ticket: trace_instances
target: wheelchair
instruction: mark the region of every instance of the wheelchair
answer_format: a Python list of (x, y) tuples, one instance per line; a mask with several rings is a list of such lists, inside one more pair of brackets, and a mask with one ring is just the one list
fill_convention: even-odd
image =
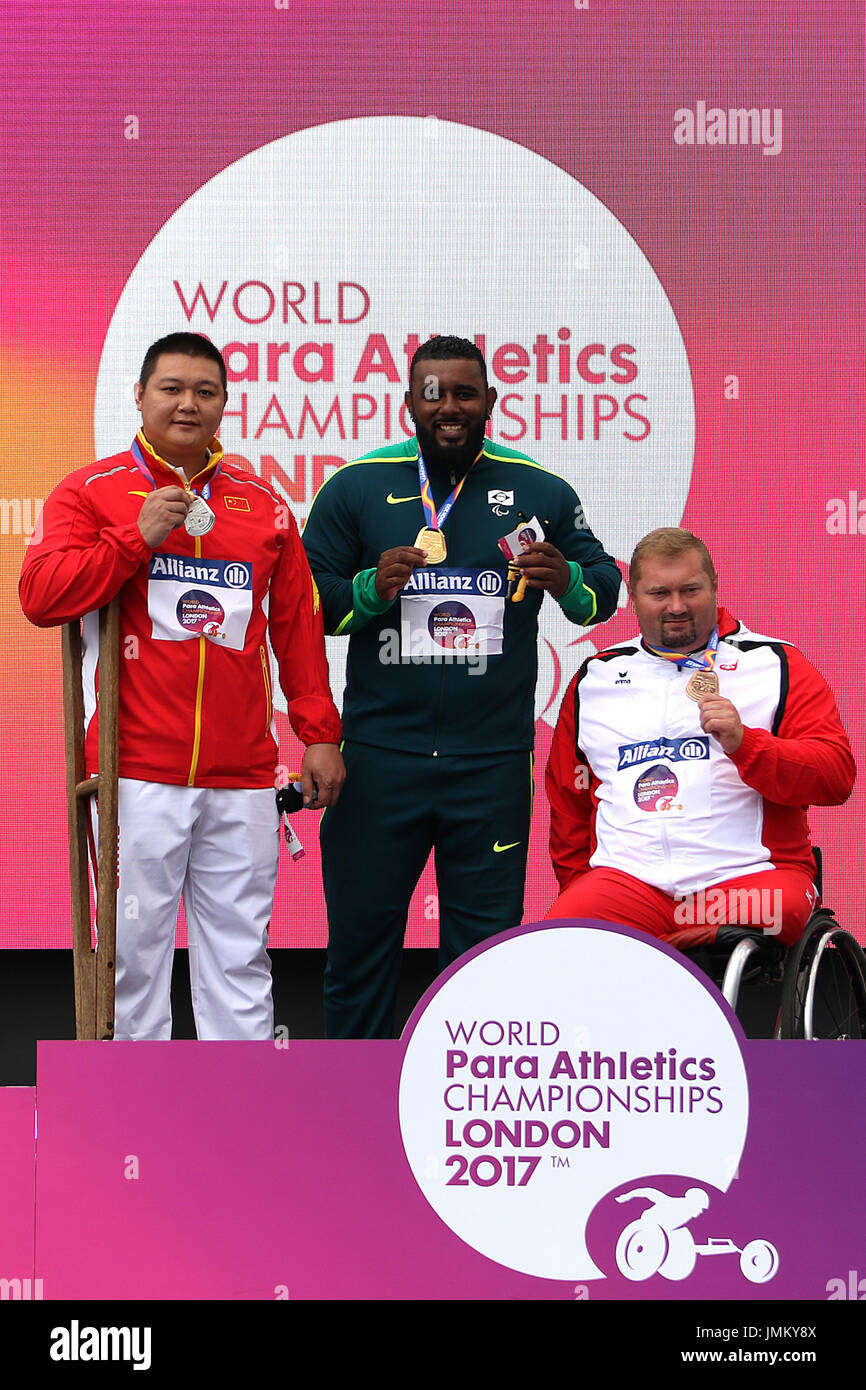
[[(866, 1040), (866, 955), (854, 937), (840, 926), (831, 910), (821, 904), (814, 910), (799, 941), (788, 947), (760, 930), (737, 926), (721, 926), (712, 945), (680, 949), (710, 977), (746, 1027), (742, 987), (748, 985), (774, 1001), (776, 1012), (772, 1037), (779, 1039), (835, 1040)], [(822, 869), (820, 851), (813, 847), (818, 870), (816, 880), (820, 903)], [(678, 945), (675, 935), (667, 944)]]

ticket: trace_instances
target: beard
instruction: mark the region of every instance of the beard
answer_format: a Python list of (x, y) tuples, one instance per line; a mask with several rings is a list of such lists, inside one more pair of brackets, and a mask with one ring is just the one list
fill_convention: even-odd
[(464, 475), (473, 464), (483, 445), (488, 421), (484, 420), (477, 425), (468, 427), (466, 444), (460, 445), (440, 445), (434, 433), (425, 429), (416, 422), (415, 429), (421, 452), (428, 469), (440, 473), (453, 473), (458, 478)]
[(690, 620), (687, 624), (678, 629), (671, 630), (667, 623), (663, 621), (661, 625), (661, 645), (674, 650), (687, 650), (696, 646), (698, 640), (694, 620)]

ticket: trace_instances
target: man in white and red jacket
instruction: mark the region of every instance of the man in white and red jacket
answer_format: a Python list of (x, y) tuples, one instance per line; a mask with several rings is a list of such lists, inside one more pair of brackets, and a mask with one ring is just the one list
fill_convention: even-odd
[(551, 855), (562, 893), (546, 916), (595, 918), (637, 927), (663, 939), (675, 936), (680, 946), (712, 942), (720, 925), (760, 926), (787, 944), (798, 939), (818, 899), (806, 807), (844, 803), (852, 789), (856, 773), (849, 743), (827, 683), (794, 646), (750, 632), (717, 604), (717, 577), (709, 552), (699, 539), (680, 528), (663, 528), (643, 538), (632, 557), (629, 586), (641, 637), (597, 653), (585, 662), (564, 697), (545, 776), (551, 811)]
[(278, 827), (273, 784), (278, 753), (273, 712), (270, 642), (294, 731), (306, 747), (301, 770), (305, 802), (316, 807), (334, 803), (345, 775), (339, 749), (340, 719), (331, 697), (318, 597), (293, 518), (283, 500), (257, 476), (225, 462), (216, 434), (227, 399), (225, 362), (207, 338), (180, 332), (157, 341), (146, 354), (135, 396), (143, 425), (129, 451), (75, 471), (45, 501), (40, 538), (26, 553), (19, 586), (23, 611), (38, 626), (52, 626), (83, 617), (87, 772), (97, 771), (97, 612), (120, 594), (119, 774), (119, 866), (115, 1038), (164, 1039), (171, 1035), (170, 984), (176, 914), (182, 894), (187, 918), (193, 1004), (200, 1039), (273, 1038), (273, 1012), (267, 935), (277, 871)]

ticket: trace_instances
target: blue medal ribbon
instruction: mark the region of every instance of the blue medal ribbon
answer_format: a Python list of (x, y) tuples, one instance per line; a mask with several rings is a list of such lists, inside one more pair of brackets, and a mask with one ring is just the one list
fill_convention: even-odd
[[(140, 430), (131, 447), (131, 452), (139, 470), (150, 483), (155, 491), (157, 487), (155, 479), (145, 460), (145, 452), (141, 444), (142, 440), (148, 452), (175, 473), (179, 472), (155, 453), (143, 434)], [(211, 478), (201, 490), (201, 496), (207, 501), (210, 495), (211, 483), (219, 471), (220, 466), (218, 462)], [(195, 489), (184, 478), (182, 485), (189, 491), (195, 493)], [(209, 451), (207, 459), (213, 458), (213, 453)], [(220, 457), (223, 455), (220, 449)]]
[[(438, 512), (435, 505), (430, 485), (428, 472), (419, 445), (418, 464), (419, 488), (426, 522), (429, 529), (440, 532), (453, 507), (471, 469), (466, 472), (456, 485)], [(470, 467), (474, 467), (483, 452), (483, 447)]]
[(683, 657), (674, 649), (655, 647), (644, 641), (645, 647), (653, 654), (662, 658), (676, 663), (680, 670), (686, 669), (703, 671), (714, 669), (719, 643), (718, 627), (716, 626), (711, 635), (705, 651), (702, 655), (694, 654), (689, 654)]

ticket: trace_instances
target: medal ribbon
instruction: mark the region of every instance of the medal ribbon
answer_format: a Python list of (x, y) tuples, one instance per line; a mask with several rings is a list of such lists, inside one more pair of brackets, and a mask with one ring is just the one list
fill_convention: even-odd
[(471, 469), (477, 462), (483, 452), (483, 446), (470, 468), (458, 482), (438, 512), (435, 506), (426, 466), (419, 446), (418, 464), (419, 488), (427, 527), (435, 531), (441, 531), (448, 516), (453, 508)]
[[(145, 460), (145, 452), (176, 473), (178, 472), (155, 452), (143, 432), (139, 431), (131, 447), (131, 452), (139, 470), (152, 485), (155, 491), (157, 487), (155, 479)], [(208, 464), (216, 457), (217, 461), (215, 470), (211, 478), (201, 490), (201, 495), (205, 500), (209, 499), (211, 483), (219, 471), (219, 461), (222, 457), (222, 448), (217, 441), (212, 441), (217, 447), (209, 453)], [(189, 492), (194, 492), (192, 486), (184, 480), (183, 484)]]
[(706, 650), (702, 655), (690, 654), (684, 657), (677, 650), (651, 646), (647, 641), (643, 643), (651, 653), (664, 659), (675, 662), (680, 670), (689, 669), (704, 671), (713, 670), (715, 666), (719, 642), (718, 628), (716, 625), (709, 640)]

